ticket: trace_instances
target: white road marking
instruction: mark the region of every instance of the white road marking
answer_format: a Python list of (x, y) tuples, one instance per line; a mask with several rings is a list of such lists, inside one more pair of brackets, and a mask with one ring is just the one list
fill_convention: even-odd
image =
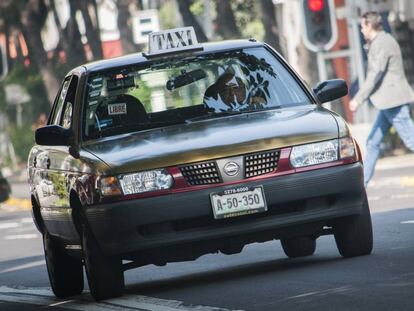
[(0, 274), (5, 273), (21, 270), (43, 265), (45, 264), (45, 261), (43, 260), (38, 260), (40, 261), (36, 261), (20, 265), (2, 270), (1, 269)]
[(402, 199), (413, 198), (414, 196), (414, 194), (407, 193), (405, 194), (395, 194), (394, 196), (394, 194), (390, 196), (391, 201), (392, 200), (397, 199)]
[(33, 223), (33, 219), (30, 217), (26, 217), (28, 218), (21, 218), (20, 221), (22, 223)]
[(4, 237), (4, 240), (10, 240), (27, 239), (34, 239), (39, 237), (41, 235), (33, 233), (35, 234), (28, 234), (12, 235), (8, 235)]
[(12, 223), (0, 223), (0, 229), (3, 229), (16, 228), (20, 226), (19, 223), (14, 222)]
[(399, 223), (404, 224), (414, 224), (414, 220), (410, 220), (406, 221), (402, 221)]
[(126, 295), (120, 298), (111, 299), (100, 302), (93, 301), (91, 297), (86, 295), (78, 296), (69, 300), (57, 299), (49, 288), (12, 288), (4, 286), (0, 286), (0, 301), (6, 302), (23, 303), (44, 306), (61, 306), (66, 309), (70, 310), (87, 311), (106, 311), (110, 310), (123, 311), (145, 311), (149, 310), (156, 311), (230, 311), (227, 309), (205, 306), (185, 306), (183, 302), (179, 301), (162, 299), (138, 295)]
[(294, 299), (312, 296), (316, 296), (319, 297), (328, 295), (332, 294), (348, 292), (352, 290), (353, 289), (349, 286), (343, 286), (341, 287), (335, 288), (318, 291), (305, 293), (289, 297), (286, 298), (286, 300)]
[(406, 188), (410, 188), (414, 187), (414, 176), (397, 176), (395, 177), (383, 177), (379, 179), (375, 179), (370, 182), (368, 186), (369, 189), (374, 188), (378, 189), (379, 188), (391, 187)]
[(35, 226), (25, 226), (27, 227), (23, 227), (11, 228), (9, 231), (8, 229), (8, 233), (13, 234), (25, 232), (38, 232)]
[(48, 307), (51, 307), (60, 306), (67, 303), (75, 301), (73, 300), (69, 300), (67, 301), (63, 301), (55, 303), (49, 304)]

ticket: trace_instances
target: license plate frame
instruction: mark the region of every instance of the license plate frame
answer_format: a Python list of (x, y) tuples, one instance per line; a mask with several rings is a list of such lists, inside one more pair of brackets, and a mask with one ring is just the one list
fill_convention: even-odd
[[(210, 200), (215, 220), (216, 219), (225, 219), (245, 215), (258, 213), (267, 211), (267, 205), (264, 190), (262, 185), (248, 187), (246, 186), (228, 189), (218, 192), (210, 193)], [(230, 199), (231, 203), (228, 205)]]

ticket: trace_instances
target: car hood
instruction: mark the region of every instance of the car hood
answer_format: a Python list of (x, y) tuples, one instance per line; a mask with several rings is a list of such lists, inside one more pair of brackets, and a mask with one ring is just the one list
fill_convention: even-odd
[(248, 153), (331, 139), (338, 137), (338, 125), (331, 113), (324, 109), (314, 105), (259, 112), (216, 118), (185, 124), (181, 124), (158, 129), (125, 134), (87, 142), (83, 147), (106, 163), (109, 167), (105, 174), (114, 174), (138, 171), (156, 168), (162, 168), (176, 165), (232, 156)]

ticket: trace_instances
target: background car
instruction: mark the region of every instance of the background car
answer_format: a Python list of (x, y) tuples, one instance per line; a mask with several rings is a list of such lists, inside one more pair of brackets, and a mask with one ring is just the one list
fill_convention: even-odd
[(4, 178), (0, 169), (0, 203), (4, 202), (8, 200), (11, 193), (11, 188), (9, 183), (5, 177)]

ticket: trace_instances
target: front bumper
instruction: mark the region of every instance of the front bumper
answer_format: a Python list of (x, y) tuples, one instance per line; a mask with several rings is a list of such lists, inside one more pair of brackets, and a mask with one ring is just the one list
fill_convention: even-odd
[[(252, 182), (244, 182), (238, 185), (225, 185), (207, 189), (99, 205), (85, 208), (85, 213), (90, 226), (100, 246), (106, 255), (124, 255), (138, 252), (194, 243), (210, 242), (221, 239), (248, 236), (250, 242), (266, 240), (259, 235), (266, 232), (274, 238), (279, 238), (287, 228), (304, 226), (314, 223), (320, 227), (338, 218), (359, 213), (363, 205), (365, 194), (362, 165), (357, 163), (326, 168), (270, 178)], [(209, 193), (241, 186), (263, 186), (268, 207), (267, 212), (219, 220), (214, 220)]]

